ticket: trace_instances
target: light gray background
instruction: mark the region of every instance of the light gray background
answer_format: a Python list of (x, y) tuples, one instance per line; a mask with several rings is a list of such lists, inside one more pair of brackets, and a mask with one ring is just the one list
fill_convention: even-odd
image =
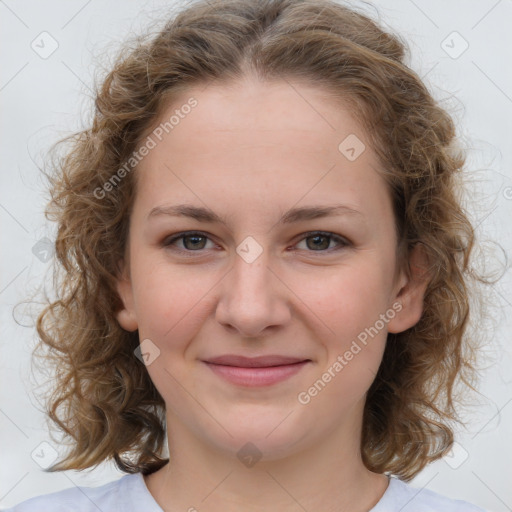
[[(109, 54), (125, 36), (137, 32), (150, 21), (164, 17), (162, 9), (178, 5), (175, 1), (95, 0), (39, 1), (0, 0), (0, 110), (1, 114), (0, 199), (1, 246), (0, 283), (1, 318), (0, 327), (0, 507), (7, 507), (33, 496), (77, 485), (101, 485), (122, 475), (109, 463), (89, 472), (44, 473), (36, 462), (38, 452), (43, 459), (52, 454), (47, 428), (31, 392), (33, 385), (29, 357), (35, 338), (34, 329), (18, 325), (13, 318), (13, 306), (29, 296), (43, 280), (51, 262), (45, 262), (40, 240), (54, 236), (54, 227), (46, 222), (42, 213), (46, 201), (38, 166), (49, 145), (88, 121), (91, 102), (89, 89), (100, 55), (107, 66)], [(512, 113), (512, 0), (388, 0), (377, 3), (382, 22), (397, 30), (409, 41), (412, 53), (411, 65), (455, 116), (463, 144), (469, 148), (468, 170), (479, 184), (473, 191), (473, 214), (480, 238), (498, 240), (511, 255), (512, 186), (511, 155)], [(484, 334), (495, 328), (481, 360), (490, 361), (482, 377), (480, 405), (464, 418), (469, 421), (468, 430), (459, 433), (458, 445), (451, 458), (433, 463), (412, 481), (412, 486), (428, 488), (451, 497), (467, 500), (495, 512), (512, 511), (512, 413), (511, 274), (510, 269), (496, 287), (494, 303), (495, 324), (477, 326)], [(41, 52), (51, 49), (51, 38), (39, 35), (46, 30), (59, 45), (55, 52), (44, 59), (30, 47), (33, 40)], [(488, 265), (495, 265), (492, 258), (504, 259), (491, 243), (486, 243), (483, 252)], [(458, 57), (466, 40), (469, 47)], [(367, 6), (368, 12), (374, 17), (376, 12)]]

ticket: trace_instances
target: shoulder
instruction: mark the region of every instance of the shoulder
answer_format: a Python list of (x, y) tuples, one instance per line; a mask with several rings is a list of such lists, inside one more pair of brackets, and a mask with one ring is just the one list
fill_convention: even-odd
[(140, 477), (140, 474), (128, 474), (114, 481), (98, 487), (73, 487), (52, 493), (38, 496), (32, 498), (22, 502), (9, 509), (3, 511), (5, 512), (97, 512), (100, 510), (103, 512), (115, 512), (122, 510), (121, 496), (126, 496), (123, 490), (133, 487)]
[(485, 510), (470, 503), (462, 500), (449, 498), (431, 490), (423, 488), (417, 488), (407, 483), (396, 478), (391, 478), (388, 489), (378, 504), (371, 512), (388, 512), (401, 510), (399, 512), (438, 512), (441, 510), (444, 512), (486, 512)]

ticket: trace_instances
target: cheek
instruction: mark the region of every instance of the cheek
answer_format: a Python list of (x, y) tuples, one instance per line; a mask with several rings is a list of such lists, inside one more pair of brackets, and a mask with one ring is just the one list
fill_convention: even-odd
[(157, 262), (153, 261), (145, 267), (151, 270), (145, 271), (143, 265), (139, 266), (140, 271), (133, 274), (136, 309), (139, 322), (139, 333), (141, 340), (145, 338), (154, 339), (156, 344), (162, 345), (166, 344), (166, 349), (178, 348), (182, 339), (184, 344), (187, 339), (193, 338), (195, 330), (199, 330), (204, 319), (205, 308), (209, 307), (209, 297), (208, 290), (213, 291), (219, 278), (217, 274), (207, 269), (202, 270), (197, 266), (172, 266), (167, 262)]
[(309, 296), (304, 302), (310, 301), (316, 308), (311, 308), (329, 329), (325, 329), (326, 335), (316, 338), (324, 345), (326, 358), (320, 361), (321, 365), (316, 380), (309, 383), (310, 387), (302, 390), (316, 405), (311, 409), (315, 415), (332, 414), (335, 409), (340, 416), (349, 408), (360, 402), (374, 380), (382, 360), (387, 338), (386, 322), (381, 319), (387, 308), (385, 288), (387, 284), (385, 274), (377, 265), (348, 268), (333, 275), (320, 286), (311, 287)]
[(381, 313), (384, 313), (387, 307), (387, 279), (383, 271), (378, 264), (369, 265), (362, 263), (340, 268), (321, 279), (315, 279), (315, 284), (311, 286), (311, 281), (304, 281), (301, 292), (296, 293), (303, 298), (304, 303), (313, 305), (312, 310), (323, 322), (329, 329), (330, 334), (340, 341), (346, 341), (357, 336), (362, 331), (375, 323)]

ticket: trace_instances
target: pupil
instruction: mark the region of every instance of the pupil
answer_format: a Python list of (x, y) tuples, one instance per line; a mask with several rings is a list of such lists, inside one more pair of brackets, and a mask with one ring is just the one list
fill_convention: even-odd
[[(197, 248), (198, 246), (197, 242), (199, 239), (199, 246), (202, 238), (204, 242), (204, 237), (200, 236), (189, 236), (184, 239), (186, 240), (192, 240), (195, 242), (192, 242), (192, 248)], [(190, 248), (189, 246), (188, 248)]]
[(316, 241), (323, 239), (325, 243), (326, 239), (327, 241), (327, 245), (321, 243), (319, 244), (315, 242), (313, 246), (313, 248), (327, 248), (329, 244), (328, 241), (328, 237), (324, 235), (318, 235), (310, 238)]

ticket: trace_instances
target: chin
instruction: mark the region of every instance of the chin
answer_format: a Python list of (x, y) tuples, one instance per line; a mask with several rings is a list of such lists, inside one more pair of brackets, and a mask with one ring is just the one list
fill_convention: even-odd
[(222, 424), (229, 434), (222, 429), (222, 436), (213, 438), (210, 434), (209, 442), (215, 445), (217, 449), (227, 452), (240, 459), (247, 455), (266, 461), (276, 460), (290, 455), (297, 449), (297, 445), (302, 442), (307, 435), (307, 426), (292, 415), (282, 409), (278, 413), (264, 412), (260, 410), (256, 411), (252, 414), (246, 411), (235, 414), (231, 417), (225, 416)]

